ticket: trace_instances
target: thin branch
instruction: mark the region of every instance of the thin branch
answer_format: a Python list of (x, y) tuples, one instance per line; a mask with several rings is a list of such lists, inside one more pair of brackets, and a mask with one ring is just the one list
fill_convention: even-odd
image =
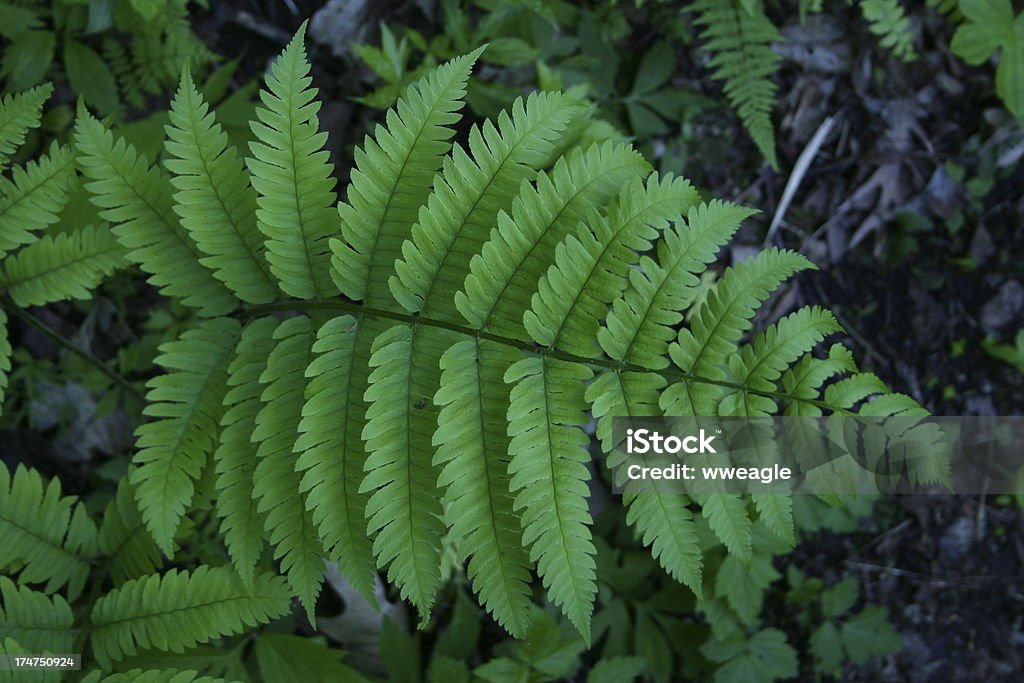
[(79, 347), (40, 319), (15, 304), (6, 294), (0, 300), (0, 304), (7, 311), (44, 335), (65, 349), (73, 353), (95, 367), (106, 376), (140, 401), (145, 402), (145, 396), (128, 380), (108, 367), (106, 363), (86, 350)]

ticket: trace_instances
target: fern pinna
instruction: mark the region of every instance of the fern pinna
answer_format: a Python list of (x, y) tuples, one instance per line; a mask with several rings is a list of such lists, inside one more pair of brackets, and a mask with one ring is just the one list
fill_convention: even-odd
[[(197, 312), (194, 327), (163, 347), (158, 363), (167, 371), (149, 382), (149, 422), (141, 427), (131, 480), (143, 524), (168, 557), (205, 472), (212, 472), (215, 504), (228, 552), (244, 587), (258, 581), (268, 553), (280, 564), (289, 588), (313, 618), (326, 558), (336, 561), (353, 585), (371, 600), (378, 568), (427, 619), (440, 587), (443, 543), (454, 544), (483, 606), (514, 636), (525, 632), (535, 569), (548, 595), (587, 639), (597, 590), (588, 496), (590, 481), (587, 423), (592, 413), (600, 439), (607, 439), (614, 415), (819, 413), (823, 410), (852, 410), (886, 389), (835, 351), (820, 359), (812, 351), (840, 326), (822, 308), (802, 308), (744, 342), (758, 307), (783, 280), (813, 265), (796, 253), (772, 249), (726, 270), (698, 305), (699, 278), (751, 211), (719, 201), (703, 203), (687, 180), (657, 175), (631, 146), (608, 141), (586, 144), (587, 108), (559, 93), (532, 94), (493, 121), (471, 128), (464, 143), (452, 144), (468, 74), (479, 52), (454, 59), (417, 82), (356, 152), (351, 181), (339, 206), (300, 32), (271, 68), (253, 129), (257, 139), (245, 160), (235, 151), (186, 72), (171, 106), (165, 173), (83, 111), (74, 142), (88, 190), (132, 260), (148, 273), (151, 283)], [(700, 595), (704, 590), (699, 515), (734, 557), (749, 562), (757, 518), (780, 539), (794, 539), (788, 498), (718, 495), (694, 501), (669, 496), (626, 499), (629, 521), (665, 569)], [(890, 413), (917, 409), (911, 400), (894, 396), (883, 404)]]

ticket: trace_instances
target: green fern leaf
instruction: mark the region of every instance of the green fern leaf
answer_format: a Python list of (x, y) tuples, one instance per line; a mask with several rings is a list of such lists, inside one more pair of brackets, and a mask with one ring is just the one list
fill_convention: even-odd
[(145, 415), (158, 419), (140, 426), (136, 431), (138, 452), (133, 459), (138, 468), (130, 476), (145, 524), (162, 551), (170, 557), (173, 553), (173, 540), (182, 517), (194, 494), (195, 484), (214, 449), (217, 429), (223, 410), (228, 365), (240, 332), (238, 322), (227, 318), (214, 318), (183, 334), (180, 340), (166, 343), (160, 347), (161, 354), (155, 361), (168, 372), (149, 380)]
[(41, 118), (43, 105), (53, 92), (53, 86), (47, 83), (18, 94), (6, 94), (0, 102), (0, 171), (4, 170), (10, 158), (24, 142), (27, 131), (38, 126)]
[(722, 415), (770, 416), (777, 411), (778, 407), (775, 401), (767, 396), (754, 394), (750, 392), (773, 392), (777, 390), (777, 383), (783, 371), (816, 346), (824, 337), (842, 329), (832, 314), (818, 307), (805, 307), (787, 316), (760, 334), (754, 342), (741, 348), (739, 354), (730, 357), (730, 367), (734, 382), (744, 387), (744, 391), (728, 396), (719, 411)]
[(6, 466), (0, 467), (0, 533), (5, 541), (0, 546), (0, 567), (12, 575), (17, 572), (20, 584), (45, 583), (45, 593), (51, 593), (66, 585), (69, 598), (74, 600), (80, 593), (90, 570), (90, 561), (95, 557), (97, 548), (97, 530), (82, 504), (74, 496), (62, 497), (60, 482), (55, 479), (45, 486), (38, 472), (19, 465), (12, 478)]
[(760, 151), (773, 168), (777, 168), (774, 135), (771, 117), (777, 86), (771, 79), (777, 70), (780, 57), (771, 49), (771, 44), (782, 42), (783, 38), (765, 14), (760, 2), (749, 11), (737, 0), (697, 0), (686, 7), (686, 11), (696, 14), (696, 22), (702, 29), (700, 36), (705, 42), (704, 49), (713, 54), (709, 65), (714, 71), (712, 78), (725, 82), (724, 91), (727, 98)]
[(451, 346), (441, 358), (442, 380), (434, 402), (442, 407), (433, 441), (437, 448), (435, 463), (443, 466), (438, 483), (444, 490), (449, 526), (462, 554), (469, 557), (468, 575), (484, 606), (513, 637), (523, 637), (528, 626), (530, 602), (530, 560), (521, 545), (522, 528), (514, 513), (507, 470), (509, 441), (505, 427), (505, 417), (510, 402), (509, 391), (502, 378), (505, 369), (520, 357), (514, 349), (487, 341), (463, 340)]
[(376, 580), (372, 544), (366, 534), (366, 497), (359, 492), (366, 456), (361, 437), (366, 409), (362, 397), (367, 381), (368, 347), (366, 330), (374, 331), (374, 325), (360, 323), (350, 316), (340, 316), (321, 325), (312, 348), (315, 357), (305, 370), (308, 382), (294, 449), (299, 455), (295, 466), (302, 474), (300, 487), (328, 554), (334, 560), (356, 590), (372, 604), (376, 604), (374, 593)]
[(258, 141), (250, 143), (251, 155), (247, 162), (258, 197), (257, 226), (267, 238), (267, 257), (283, 291), (291, 296), (304, 299), (327, 297), (336, 291), (331, 282), (328, 237), (337, 230), (337, 219), (331, 208), (335, 202), (333, 169), (323, 148), (327, 134), (318, 132), (317, 113), (321, 105), (316, 99), (317, 90), (309, 87), (311, 80), (304, 46), (305, 24), (273, 64), (266, 78), (266, 89), (261, 92), (262, 107), (257, 108), (258, 122), (252, 122), (252, 130)]
[(826, 387), (824, 399), (827, 404), (835, 409), (842, 410), (848, 410), (861, 401), (873, 395), (888, 393), (885, 384), (872, 373), (860, 373), (831, 384)]
[(73, 617), (70, 605), (59, 595), (49, 596), (18, 585), (5, 576), (0, 576), (0, 597), (3, 601), (0, 611), (0, 640), (10, 638), (33, 653), (67, 654), (72, 650), (76, 632), (72, 629)]
[(323, 581), (322, 545), (304, 497), (300, 491), (302, 475), (297, 470), (296, 457), (293, 450), (297, 437), (306, 386), (304, 371), (311, 361), (314, 332), (309, 317), (295, 317), (282, 322), (274, 332), (275, 345), (268, 358), (266, 367), (258, 379), (264, 390), (261, 395), (262, 407), (256, 417), (252, 441), (258, 444), (257, 455), (258, 462), (253, 477), (253, 495), (258, 502), (258, 512), (265, 518), (265, 529), (290, 586), (304, 607), (311, 623), (314, 619), (315, 604)]
[[(546, 96), (515, 104), (511, 115), (499, 120), (499, 129), (489, 126), (471, 131), (470, 144), (473, 160), (459, 147), (444, 162), (444, 175), (438, 177), (421, 218), (403, 249), (410, 261), (396, 264), (398, 275), (390, 278), (390, 287), (400, 304), (414, 310), (426, 306), (437, 308), (447, 298), (449, 311), (451, 298), (466, 270), (464, 260), (457, 257), (458, 252), (482, 243), (498, 211), (507, 206), (521, 185), (552, 152), (554, 138), (582, 111), (579, 105), (561, 96)], [(432, 519), (441, 515), (436, 468), (427, 469), (407, 494), (411, 503), (397, 506), (387, 505), (397, 490), (394, 485), (401, 481), (402, 463), (441, 461), (433, 455), (430, 443), (408, 435), (437, 433), (436, 412), (430, 402), (442, 381), (437, 370), (443, 351), (452, 345), (455, 337), (432, 328), (416, 326), (376, 348), (370, 365), (390, 368), (385, 391), (375, 391), (380, 372), (371, 376), (371, 389), (366, 398), (376, 397), (370, 409), (367, 435), (380, 426), (404, 424), (405, 435), (393, 431), (386, 440), (379, 435), (367, 445), (373, 453), (366, 467), (388, 466), (373, 483), (377, 489), (370, 503), (381, 507), (371, 521), (371, 528), (387, 528), (377, 540), (376, 549), (388, 549), (404, 529), (419, 529), (419, 549), (398, 555), (390, 573), (421, 597), (413, 600), (423, 611), (432, 602), (437, 580), (435, 571), (416, 578), (429, 551), (431, 564), (438, 565), (443, 524)], [(509, 592), (499, 598), (497, 592), (486, 601), (518, 627), (523, 621), (524, 600)], [(467, 547), (472, 576), (493, 566), (485, 562), (482, 571), (475, 537)], [(518, 591), (519, 571), (506, 584)], [(499, 570), (509, 561), (505, 551), (499, 559)], [(391, 558), (378, 555), (379, 565)], [(415, 519), (428, 519), (429, 523), (416, 524)], [(454, 313), (441, 316), (454, 320)], [(445, 281), (435, 279), (443, 272)], [(404, 400), (394, 400), (400, 392)]]
[(628, 288), (612, 305), (604, 328), (597, 331), (597, 338), (603, 349), (611, 358), (657, 369), (664, 367), (669, 363), (664, 357), (682, 319), (682, 314), (690, 305), (699, 282), (697, 274), (701, 273), (735, 232), (742, 221), (753, 213), (751, 209), (715, 200), (690, 209), (686, 223), (664, 231), (663, 240), (658, 243), (657, 262), (649, 257), (640, 257), (640, 268), (630, 270)]
[(914, 33), (911, 27), (910, 22), (899, 0), (860, 0), (860, 8), (863, 16), (869, 23), (870, 31), (881, 38), (880, 42), (881, 46), (890, 50), (897, 57), (905, 62), (910, 62), (915, 60), (917, 56), (914, 46)]
[[(728, 269), (721, 279), (712, 289), (691, 322), (691, 327), (680, 330), (678, 340), (669, 347), (670, 355), (677, 366), (698, 377), (713, 381), (727, 380), (725, 360), (736, 351), (736, 345), (750, 325), (756, 309), (783, 280), (798, 271), (813, 267), (807, 259), (794, 252), (782, 251), (772, 248), (745, 262)], [(700, 392), (693, 392), (691, 382), (680, 382), (669, 387), (662, 395), (661, 405), (667, 415), (717, 415), (722, 391), (712, 391), (713, 385), (705, 384)]]
[(796, 546), (795, 524), (793, 514), (792, 497), (786, 494), (764, 493), (754, 493), (751, 497), (755, 505), (759, 518), (771, 532), (788, 543), (792, 547)]
[(585, 357), (597, 357), (601, 351), (595, 339), (609, 305), (625, 289), (628, 274), (643, 252), (652, 249), (652, 243), (671, 221), (680, 219), (698, 201), (698, 194), (688, 181), (668, 177), (661, 179), (654, 173), (645, 183), (638, 178), (624, 187), (605, 218), (595, 210), (556, 249), (554, 263), (540, 281), (530, 310), (525, 313), (524, 324), (534, 340), (541, 344)]
[(586, 150), (575, 150), (567, 157), (561, 157), (550, 174), (538, 174), (536, 187), (525, 183), (515, 199), (510, 213), (501, 212), (489, 240), (472, 259), (464, 287), (455, 297), (456, 307), (474, 328), (525, 341), (529, 339), (522, 322), (539, 279), (554, 261), (556, 245), (587, 216), (589, 207), (605, 205), (632, 179), (646, 174), (651, 169), (641, 155), (627, 146), (608, 143), (592, 146)]
[(11, 298), (20, 306), (38, 306), (66, 299), (86, 300), (92, 297), (91, 289), (95, 287), (107, 276), (127, 264), (122, 247), (107, 227), (88, 226), (82, 229), (41, 238), (5, 261), (0, 279), (0, 286), (6, 287)]
[(827, 359), (819, 359), (808, 354), (799, 362), (784, 373), (781, 380), (784, 392), (793, 398), (784, 409), (787, 416), (821, 416), (821, 408), (807, 399), (817, 399), (821, 386), (828, 380), (838, 375), (855, 372), (857, 368), (853, 361), (852, 354), (848, 349), (840, 344), (834, 344), (829, 350)]
[(365, 463), (366, 474), (359, 491), (371, 493), (366, 509), (369, 533), (375, 533), (374, 550), (378, 567), (388, 566), (388, 579), (401, 588), (402, 597), (410, 600), (420, 610), (421, 622), (425, 623), (440, 581), (441, 540), (444, 532), (437, 470), (432, 464), (429, 437), (436, 419), (426, 413), (434, 409), (431, 400), (440, 380), (437, 366), (413, 368), (425, 358), (438, 358), (442, 350), (452, 343), (452, 335), (444, 330), (426, 328), (415, 331), (405, 323), (391, 327), (374, 340), (369, 364), (372, 369), (365, 398), (369, 406), (362, 435), (369, 455)]
[(98, 599), (91, 610), (90, 619), (92, 626), (90, 642), (94, 656), (103, 668), (109, 669), (113, 662), (148, 648), (178, 652), (219, 637), (237, 634), (287, 614), (291, 606), (291, 595), (282, 578), (264, 573), (254, 578), (252, 589), (247, 588), (229, 568), (201, 566), (191, 572), (172, 569), (164, 575), (150, 575), (129, 581)]
[(0, 257), (20, 245), (32, 242), (36, 233), (57, 222), (59, 213), (67, 201), (71, 184), (75, 174), (74, 155), (71, 148), (54, 143), (48, 154), (37, 161), (30, 161), (24, 166), (14, 166), (10, 178), (0, 176)]
[(749, 563), (752, 555), (752, 524), (743, 500), (739, 495), (719, 493), (699, 495), (698, 500), (702, 507), (702, 514), (715, 534), (727, 548), (730, 554), (743, 563)]
[(166, 165), (172, 176), (171, 181), (175, 188), (175, 210), (200, 251), (207, 255), (199, 260), (241, 300), (251, 303), (267, 303), (277, 299), (277, 292), (264, 251), (262, 236), (256, 225), (256, 196), (242, 162), (205, 101), (194, 85), (186, 68), (170, 108), (166, 147), (169, 156)]
[[(662, 567), (674, 578), (690, 588), (700, 598), (702, 582), (702, 557), (695, 523), (686, 497), (678, 495), (662, 495), (658, 492), (633, 492), (627, 488), (623, 493), (623, 501), (627, 508), (626, 521), (637, 530), (643, 543), (651, 547), (652, 554)], [(614, 456), (612, 434), (612, 418), (654, 416), (660, 414), (658, 403), (660, 391), (665, 387), (665, 379), (653, 373), (622, 372), (606, 369), (586, 388), (586, 400), (591, 403), (594, 416), (598, 421), (597, 434), (608, 456), (607, 465), (613, 472), (620, 463)]]
[(530, 547), (530, 559), (536, 563), (551, 602), (559, 606), (588, 643), (590, 639), (590, 620), (596, 593), (594, 548), (589, 527), (591, 521), (587, 502), (589, 473), (585, 464), (590, 459), (586, 449), (589, 439), (581, 428), (587, 421), (582, 382), (591, 378), (591, 371), (586, 366), (545, 357), (529, 357), (520, 360), (506, 371), (504, 380), (513, 385), (508, 417), (511, 488), (515, 493), (515, 509), (522, 512), (523, 544)]
[(224, 314), (236, 307), (237, 301), (226, 287), (199, 260), (202, 254), (192, 239), (176, 219), (173, 210), (172, 185), (158, 167), (148, 165), (146, 159), (121, 138), (117, 138), (91, 115), (81, 109), (75, 129), (75, 142), (83, 172), (89, 180), (85, 187), (92, 193), (91, 201), (102, 210), (99, 215), (113, 224), (113, 232), (128, 251), (128, 258), (151, 275), (150, 281), (166, 295), (179, 298), (185, 305), (197, 308), (201, 314), (211, 316)]
[(254, 456), (251, 437), (256, 427), (256, 419), (261, 407), (259, 378), (267, 366), (267, 349), (273, 345), (273, 334), (279, 322), (273, 318), (259, 318), (246, 326), (237, 347), (235, 356), (228, 368), (228, 390), (224, 398), (225, 412), (221, 419), (220, 439), (214, 457), (218, 495), (215, 501), (216, 512), (221, 519), (220, 529), (234, 566), (243, 582), (249, 587), (263, 547), (264, 521), (258, 511), (258, 504), (253, 494), (255, 472), (257, 461)]
[(478, 253), (501, 209), (509, 206), (524, 180), (532, 179), (549, 160), (564, 133), (583, 113), (583, 105), (558, 93), (533, 93), (525, 102), (517, 98), (510, 111), (502, 111), (495, 127), (489, 120), (482, 127), (474, 126), (469, 134), (468, 151), (457, 145), (443, 163), (443, 172), (435, 178), (433, 191), (402, 249), (403, 258), (395, 264), (396, 274), (389, 282), (394, 297), (406, 310), (454, 322), (462, 322), (450, 304), (469, 271), (469, 255)]
[(454, 59), (432, 71), (423, 79), (412, 86), (394, 108), (387, 113), (387, 127), (377, 126), (374, 138), (367, 136), (361, 149), (357, 147), (347, 203), (339, 205), (343, 240), (331, 239), (333, 275), (340, 291), (353, 300), (365, 300), (372, 307), (393, 306), (388, 280), (395, 271), (395, 262), (402, 254), (402, 245), (429, 193), (434, 176), (450, 146), (451, 128), (458, 120), (469, 72), (483, 48), (470, 54)]
[(147, 533), (135, 499), (135, 493), (126, 478), (119, 483), (114, 499), (109, 502), (105, 509), (98, 536), (99, 548), (105, 559), (107, 569), (116, 584), (120, 585), (128, 580), (152, 573), (163, 566), (163, 558), (151, 535)]

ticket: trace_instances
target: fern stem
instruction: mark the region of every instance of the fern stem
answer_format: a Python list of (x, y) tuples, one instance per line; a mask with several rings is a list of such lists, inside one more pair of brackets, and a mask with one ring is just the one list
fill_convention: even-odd
[(40, 319), (15, 304), (8, 296), (4, 295), (0, 301), (3, 308), (56, 343), (63, 348), (77, 355), (84, 360), (95, 367), (112, 381), (141, 402), (145, 401), (144, 395), (126, 378), (109, 368), (105, 362), (75, 344)]
[(519, 349), (525, 352), (541, 354), (566, 361), (623, 372), (657, 373), (670, 381), (685, 381), (703, 383), (741, 391), (776, 399), (792, 401), (813, 405), (828, 411), (846, 413), (850, 411), (836, 409), (823, 400), (804, 398), (784, 392), (759, 390), (738, 383), (704, 377), (683, 370), (670, 368), (658, 369), (607, 359), (583, 357), (557, 349), (547, 349), (534, 343), (494, 334), (463, 325), (406, 313), (375, 308), (358, 303), (338, 300), (330, 301), (311, 301), (296, 300), (251, 306), (240, 314), (245, 320), (267, 314), (315, 311), (339, 311), (398, 321), (412, 325), (422, 324), (455, 332), (471, 338), (484, 339)]

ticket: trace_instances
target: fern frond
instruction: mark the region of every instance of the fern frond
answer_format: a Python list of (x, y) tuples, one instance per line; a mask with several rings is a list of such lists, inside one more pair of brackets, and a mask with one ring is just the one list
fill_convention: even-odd
[(557, 93), (533, 93), (525, 100), (518, 98), (509, 110), (501, 112), (495, 125), (489, 121), (470, 130), (468, 151), (458, 144), (444, 160), (442, 173), (435, 178), (433, 190), (412, 229), (411, 237), (402, 246), (402, 258), (395, 265), (396, 274), (389, 282), (394, 297), (406, 310), (454, 322), (462, 322), (450, 304), (469, 271), (469, 258), (478, 252), (487, 238), (500, 210), (509, 206), (524, 180), (532, 179), (548, 161), (566, 130), (580, 117), (584, 109), (579, 102)]
[(888, 390), (884, 383), (872, 373), (859, 373), (852, 376), (831, 384), (826, 387), (824, 399), (829, 406), (839, 410), (848, 410), (853, 408), (856, 404), (865, 399), (876, 394), (886, 394)]
[(352, 584), (369, 603), (375, 604), (375, 569), (372, 544), (366, 534), (365, 496), (359, 492), (366, 456), (361, 436), (365, 421), (365, 405), (362, 398), (368, 379), (369, 346), (367, 331), (374, 332), (374, 324), (357, 322), (352, 316), (338, 316), (319, 327), (312, 351), (316, 356), (304, 370), (308, 382), (294, 449), (299, 454), (295, 468), (303, 473), (300, 486), (327, 552)]
[(776, 391), (776, 384), (783, 371), (816, 346), (826, 336), (842, 329), (831, 313), (818, 307), (805, 307), (787, 316), (760, 334), (754, 342), (740, 349), (740, 353), (729, 358), (730, 368), (734, 382), (744, 387), (746, 391), (728, 396), (718, 414), (727, 415), (768, 416), (775, 414), (778, 407), (775, 401), (767, 396), (750, 393)]
[(598, 330), (597, 338), (602, 348), (611, 358), (657, 369), (664, 367), (669, 363), (664, 356), (682, 318), (682, 313), (691, 305), (694, 292), (700, 281), (697, 276), (714, 260), (717, 253), (736, 231), (742, 221), (753, 213), (751, 209), (715, 200), (690, 209), (686, 223), (676, 225), (665, 231), (657, 249), (657, 262), (649, 257), (639, 258), (640, 267), (630, 270), (627, 290), (614, 301), (606, 319), (606, 326)]
[(12, 169), (11, 178), (0, 177), (0, 249), (0, 257), (20, 245), (29, 243), (35, 239), (34, 234), (57, 222), (59, 213), (66, 203), (75, 173), (74, 155), (70, 147), (62, 146), (55, 142), (48, 153), (37, 161), (30, 161), (23, 167), (19, 165)]
[(20, 251), (5, 261), (0, 279), (0, 286), (6, 287), (11, 298), (20, 306), (37, 306), (67, 299), (88, 300), (92, 295), (91, 290), (107, 276), (127, 264), (123, 248), (106, 226), (87, 226), (79, 230), (45, 236)]
[(163, 558), (151, 535), (147, 532), (135, 499), (135, 494), (127, 479), (122, 479), (118, 486), (114, 499), (109, 502), (105, 509), (98, 536), (99, 548), (105, 559), (106, 567), (117, 586), (127, 581), (154, 572), (163, 566)]
[[(745, 388), (727, 396), (719, 406), (719, 414), (756, 417), (776, 414), (778, 406), (774, 399), (759, 392), (773, 392), (782, 373), (827, 336), (842, 329), (832, 314), (817, 307), (805, 307), (787, 316), (763, 332), (751, 343), (729, 358), (733, 381)], [(791, 496), (772, 493), (753, 493), (752, 498), (759, 516), (770, 531), (794, 547), (796, 539)], [(779, 460), (778, 447), (772, 442), (766, 442), (756, 437), (753, 441), (763, 464)], [(755, 429), (749, 423), (746, 429)]]
[(506, 415), (510, 401), (510, 391), (503, 381), (503, 371), (521, 357), (514, 349), (484, 340), (463, 340), (451, 346), (441, 358), (441, 386), (434, 399), (441, 410), (432, 442), (437, 446), (434, 463), (443, 466), (438, 483), (445, 491), (446, 517), (461, 554), (469, 558), (468, 576), (483, 605), (513, 637), (523, 637), (528, 626), (530, 602), (530, 562), (521, 544), (522, 532), (519, 520), (514, 514), (508, 471), (509, 440), (506, 431)]
[(586, 449), (589, 439), (581, 428), (587, 421), (583, 384), (592, 374), (587, 366), (546, 357), (529, 357), (519, 360), (506, 371), (504, 380), (513, 385), (508, 416), (510, 488), (515, 492), (515, 509), (522, 512), (523, 544), (530, 547), (530, 559), (536, 563), (551, 602), (559, 606), (588, 643), (590, 639), (590, 620), (596, 593), (594, 547), (589, 527), (591, 520), (587, 502), (589, 473), (585, 464), (590, 458)]
[[(627, 488), (623, 493), (623, 501), (627, 509), (626, 520), (640, 535), (642, 542), (651, 548), (652, 555), (671, 576), (690, 588), (700, 598), (702, 582), (702, 557), (695, 523), (684, 496), (676, 495), (662, 495), (657, 492), (634, 492)], [(613, 472), (620, 463), (614, 457), (612, 434), (612, 418), (654, 416), (660, 414), (658, 403), (660, 391), (665, 387), (665, 380), (657, 374), (605, 370), (586, 388), (586, 400), (591, 403), (594, 416), (598, 421), (597, 434), (608, 457), (607, 465)]]
[(46, 486), (38, 473), (19, 464), (12, 478), (6, 466), (0, 467), (0, 536), (4, 539), (0, 546), (0, 568), (11, 574), (17, 573), (20, 584), (45, 583), (45, 593), (51, 593), (66, 585), (69, 599), (75, 599), (80, 593), (90, 570), (89, 563), (95, 557), (97, 548), (97, 530), (82, 504), (73, 496), (62, 496), (60, 482), (56, 478)]
[(291, 607), (291, 595), (283, 579), (275, 575), (263, 574), (255, 577), (251, 589), (246, 588), (233, 571), (226, 567), (213, 568), (203, 565), (191, 572), (172, 569), (164, 575), (150, 575), (129, 581), (98, 599), (91, 610), (90, 619), (92, 626), (90, 642), (94, 656), (103, 667), (109, 669), (112, 662), (147, 648), (176, 652), (219, 637), (237, 634), (287, 614)]
[(772, 533), (788, 543), (790, 547), (796, 547), (796, 534), (793, 510), (792, 496), (787, 494), (765, 493), (753, 493), (751, 497), (755, 505), (759, 518)]
[(339, 289), (351, 299), (362, 300), (375, 307), (393, 305), (388, 280), (395, 271), (395, 262), (402, 254), (402, 247), (429, 193), (433, 178), (450, 146), (451, 128), (458, 120), (469, 72), (483, 48), (470, 54), (456, 58), (430, 72), (424, 79), (412, 85), (386, 117), (387, 126), (377, 126), (374, 137), (366, 136), (362, 147), (355, 150), (355, 165), (348, 190), (347, 202), (339, 205), (343, 240), (333, 239), (329, 242), (333, 252), (331, 272)]
[(881, 38), (880, 45), (892, 51), (894, 55), (905, 62), (909, 62), (915, 60), (917, 56), (914, 46), (914, 34), (907, 16), (899, 0), (860, 0), (860, 8), (864, 17), (869, 23), (869, 28), (872, 33)]
[[(805, 257), (794, 252), (782, 251), (772, 248), (747, 261), (727, 269), (720, 281), (713, 287), (691, 322), (690, 327), (681, 329), (677, 341), (669, 346), (669, 353), (676, 365), (691, 374), (706, 380), (719, 381), (727, 379), (724, 360), (734, 352), (741, 337), (750, 325), (756, 309), (782, 281), (798, 271), (813, 267)], [(721, 393), (711, 385), (703, 385), (705, 390), (695, 395), (690, 382), (680, 382), (669, 387), (662, 395), (661, 405), (667, 415), (717, 415)]]
[(3, 603), (0, 607), (0, 640), (10, 638), (33, 653), (65, 654), (72, 652), (75, 634), (72, 628), (73, 618), (71, 608), (60, 594), (51, 597), (16, 584), (5, 576), (0, 575), (0, 597)]
[(318, 131), (317, 113), (320, 107), (316, 89), (311, 87), (310, 68), (303, 43), (306, 28), (304, 24), (270, 69), (266, 77), (266, 87), (260, 94), (263, 105), (256, 110), (258, 120), (250, 125), (257, 140), (250, 144), (251, 156), (246, 160), (258, 198), (257, 223), (259, 229), (267, 238), (267, 258), (282, 290), (291, 296), (304, 299), (325, 298), (336, 291), (329, 274), (330, 262), (327, 238), (337, 231), (337, 219), (332, 209), (335, 202), (333, 170), (324, 147), (327, 135)]
[(749, 563), (752, 555), (752, 524), (743, 499), (740, 495), (721, 493), (711, 493), (698, 496), (703, 515), (712, 531), (726, 547), (729, 553), (743, 563)]
[(95, 118), (81, 109), (75, 129), (75, 144), (79, 155), (78, 162), (89, 181), (85, 187), (92, 193), (91, 201), (101, 209), (100, 216), (113, 224), (113, 232), (128, 251), (128, 258), (151, 275), (150, 281), (166, 295), (179, 298), (185, 305), (197, 308), (202, 315), (212, 316), (224, 314), (236, 307), (237, 301), (226, 287), (198, 259), (203, 255), (176, 218), (173, 209), (172, 187), (167, 177), (155, 166), (149, 166), (145, 158), (122, 138), (117, 138)]
[(438, 473), (432, 462), (430, 436), (436, 423), (432, 398), (440, 380), (436, 360), (444, 349), (452, 343), (452, 333), (434, 328), (414, 329), (404, 323), (389, 328), (374, 340), (369, 364), (372, 369), (364, 399), (369, 404), (362, 436), (369, 454), (364, 465), (366, 474), (359, 491), (371, 493), (366, 508), (369, 533), (375, 533), (374, 550), (378, 567), (388, 566), (388, 579), (400, 587), (403, 598), (408, 598), (419, 610), (422, 623), (426, 620), (440, 582), (441, 540), (444, 532), (443, 511), (437, 486)]
[(525, 315), (523, 322), (534, 341), (553, 348), (559, 348), (583, 357), (597, 357), (601, 351), (596, 339), (601, 320), (606, 316), (609, 304), (625, 289), (628, 274), (640, 257), (640, 253), (652, 249), (652, 243), (671, 221), (680, 219), (698, 201), (698, 194), (688, 181), (669, 176), (661, 180), (653, 173), (645, 183), (638, 178), (625, 186), (605, 217), (595, 209), (556, 249), (554, 262), (540, 281), (530, 309)]
[(606, 205), (631, 179), (645, 175), (651, 169), (641, 155), (628, 146), (607, 143), (582, 150), (576, 149), (567, 157), (560, 158), (551, 172), (538, 174), (536, 187), (525, 183), (514, 201), (510, 213), (502, 211), (489, 239), (472, 259), (463, 290), (456, 293), (455, 302), (460, 312), (474, 328), (525, 341), (529, 339), (522, 322), (524, 313), (529, 307), (537, 282), (554, 261), (556, 245), (587, 216), (589, 207)]
[(173, 555), (173, 539), (186, 508), (193, 498), (195, 484), (214, 449), (219, 421), (224, 410), (223, 403), (227, 387), (227, 369), (240, 332), (239, 324), (229, 317), (206, 320), (198, 327), (185, 333), (180, 339), (162, 345), (156, 362), (168, 372), (148, 381), (146, 415), (157, 419), (140, 426), (136, 431), (138, 451), (133, 460), (138, 467), (130, 476), (142, 516), (148, 529), (163, 552), (169, 556)]
[(314, 332), (309, 318), (301, 316), (286, 320), (278, 326), (273, 335), (275, 345), (259, 378), (263, 391), (260, 397), (263, 405), (256, 417), (251, 439), (257, 445), (257, 463), (253, 478), (253, 495), (258, 503), (257, 511), (264, 516), (265, 529), (290, 586), (306, 610), (309, 620), (313, 624), (315, 604), (323, 581), (322, 545), (304, 497), (300, 491), (302, 475), (298, 470), (293, 448), (297, 438), (306, 387), (305, 369), (312, 359)]
[(820, 388), (823, 384), (834, 376), (857, 371), (850, 350), (840, 344), (833, 344), (829, 351), (826, 359), (819, 359), (808, 354), (799, 362), (785, 372), (781, 379), (783, 390), (794, 399), (787, 404), (785, 411), (786, 416), (821, 416), (821, 408), (805, 399), (814, 399), (818, 397)]
[(256, 419), (261, 407), (259, 378), (267, 366), (267, 349), (273, 345), (273, 334), (278, 322), (275, 318), (264, 317), (249, 323), (243, 330), (233, 358), (228, 368), (228, 390), (224, 398), (225, 412), (221, 419), (220, 439), (214, 457), (218, 495), (215, 501), (216, 512), (221, 519), (220, 529), (233, 564), (242, 581), (249, 587), (263, 547), (264, 521), (258, 511), (258, 504), (253, 494), (255, 470), (258, 460), (254, 457), (251, 437), (256, 427)]
[(256, 197), (241, 159), (234, 148), (186, 70), (171, 105), (165, 146), (169, 155), (166, 166), (172, 174), (171, 182), (176, 189), (174, 209), (201, 252), (207, 255), (199, 260), (242, 301), (259, 304), (273, 301), (278, 295), (266, 258), (262, 236), (256, 225)]
[(724, 93), (760, 151), (773, 168), (777, 167), (774, 135), (771, 117), (777, 86), (771, 79), (776, 72), (780, 58), (770, 46), (784, 40), (758, 3), (748, 11), (739, 0), (697, 0), (686, 7), (686, 11), (696, 14), (695, 24), (703, 28), (699, 36), (705, 41), (704, 49), (714, 55), (708, 64), (714, 71), (713, 78), (724, 82)]
[(10, 158), (24, 142), (27, 131), (38, 126), (41, 118), (43, 104), (48, 100), (53, 90), (53, 86), (47, 83), (17, 94), (6, 94), (0, 102), (0, 171), (4, 170)]

